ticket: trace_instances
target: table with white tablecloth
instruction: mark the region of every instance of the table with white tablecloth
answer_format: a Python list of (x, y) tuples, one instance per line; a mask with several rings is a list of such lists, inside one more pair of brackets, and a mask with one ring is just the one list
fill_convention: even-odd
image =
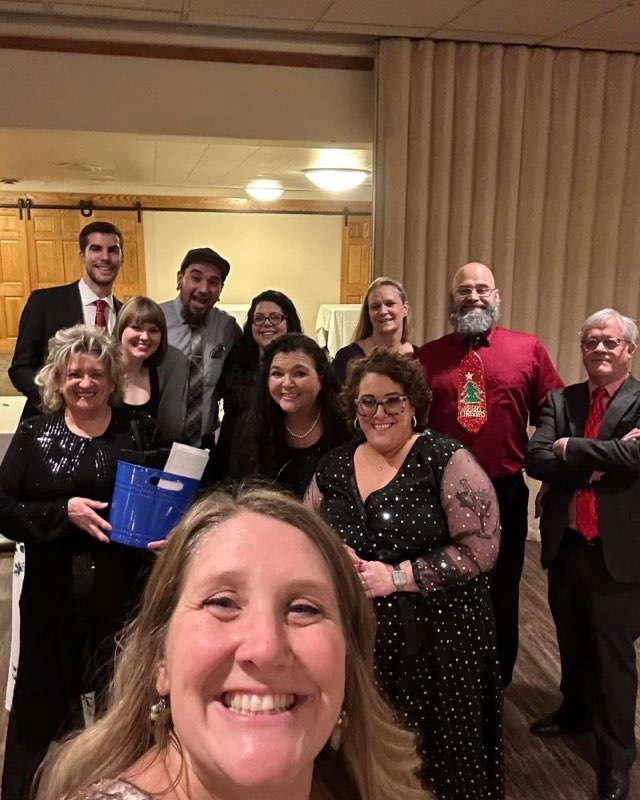
[(322, 304), (319, 309), (316, 321), (315, 330), (316, 340), (320, 346), (327, 349), (331, 357), (335, 357), (338, 350), (351, 342), (360, 313), (361, 304)]

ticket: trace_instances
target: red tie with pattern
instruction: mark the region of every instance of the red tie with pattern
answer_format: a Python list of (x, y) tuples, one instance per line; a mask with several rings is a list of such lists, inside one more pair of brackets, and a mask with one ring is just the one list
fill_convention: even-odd
[(95, 301), (96, 310), (95, 317), (95, 326), (101, 328), (106, 329), (107, 327), (105, 311), (107, 304), (104, 299), (99, 299)]
[(458, 370), (457, 391), (458, 389), (457, 418), (459, 424), (469, 432), (475, 433), (485, 424), (487, 417), (487, 404), (484, 368), (482, 360), (475, 350), (470, 349), (460, 362)]
[[(576, 527), (583, 537), (589, 541), (599, 535), (598, 511), (596, 494), (594, 490), (590, 488), (579, 489), (576, 495)], [(594, 439), (598, 436), (604, 413), (604, 401), (608, 393), (604, 387), (597, 387), (592, 393), (583, 437)]]

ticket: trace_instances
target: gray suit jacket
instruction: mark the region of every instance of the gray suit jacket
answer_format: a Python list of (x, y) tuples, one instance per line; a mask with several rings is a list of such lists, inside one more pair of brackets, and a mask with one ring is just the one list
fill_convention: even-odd
[[(630, 375), (607, 406), (597, 440), (582, 438), (589, 406), (588, 383), (575, 384), (549, 394), (538, 426), (529, 444), (525, 462), (527, 472), (533, 477), (549, 483), (550, 489), (543, 501), (541, 524), (543, 567), (548, 568), (553, 562), (567, 524), (569, 504), (576, 490), (588, 486), (592, 471), (602, 471), (604, 475), (592, 484), (598, 500), (600, 533), (606, 566), (614, 579), (623, 582), (640, 581), (640, 439), (624, 442), (620, 439), (634, 427), (640, 427), (640, 383)], [(566, 448), (566, 460), (557, 458), (551, 451), (554, 440), (566, 436), (571, 437)]]

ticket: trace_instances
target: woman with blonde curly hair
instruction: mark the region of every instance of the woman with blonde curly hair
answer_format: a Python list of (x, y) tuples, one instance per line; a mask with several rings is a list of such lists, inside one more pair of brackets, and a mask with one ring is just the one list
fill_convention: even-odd
[(413, 736), (397, 727), (392, 713), (375, 688), (372, 668), (375, 621), (344, 548), (325, 523), (295, 499), (268, 488), (241, 488), (235, 497), (219, 491), (198, 501), (171, 534), (146, 588), (140, 612), (126, 633), (118, 659), (107, 713), (98, 723), (61, 747), (45, 768), (44, 789), (47, 800), (230, 800), (311, 800), (428, 800), (415, 775), (418, 764)]
[(115, 638), (136, 600), (147, 554), (109, 541), (108, 505), (114, 486), (117, 459), (122, 450), (147, 450), (155, 445), (155, 425), (149, 417), (119, 408), (123, 398), (122, 371), (119, 347), (107, 334), (94, 327), (80, 325), (59, 331), (50, 341), (48, 359), (35, 380), (41, 391), (43, 414), (25, 419), (16, 431), (0, 468), (0, 529), (4, 536), (25, 544), (25, 575), (20, 601), (20, 651), (7, 736), (2, 784), (2, 800), (25, 800), (37, 766), (53, 740), (75, 728), (82, 719), (81, 695), (94, 694), (99, 707), (101, 692), (108, 682), (108, 667), (115, 645)]

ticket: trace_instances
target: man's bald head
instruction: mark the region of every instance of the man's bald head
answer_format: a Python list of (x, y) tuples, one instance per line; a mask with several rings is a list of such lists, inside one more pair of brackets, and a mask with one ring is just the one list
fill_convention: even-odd
[(454, 330), (464, 335), (475, 335), (487, 332), (498, 321), (500, 302), (499, 293), (495, 286), (495, 281), (492, 271), (486, 266), (478, 262), (470, 262), (459, 268), (454, 275), (450, 299), (450, 311), (449, 318)]
[(492, 289), (495, 289), (495, 280), (492, 272), (488, 267), (481, 263), (477, 262), (469, 262), (458, 269), (454, 276), (452, 283), (452, 291), (462, 285), (485, 285)]

